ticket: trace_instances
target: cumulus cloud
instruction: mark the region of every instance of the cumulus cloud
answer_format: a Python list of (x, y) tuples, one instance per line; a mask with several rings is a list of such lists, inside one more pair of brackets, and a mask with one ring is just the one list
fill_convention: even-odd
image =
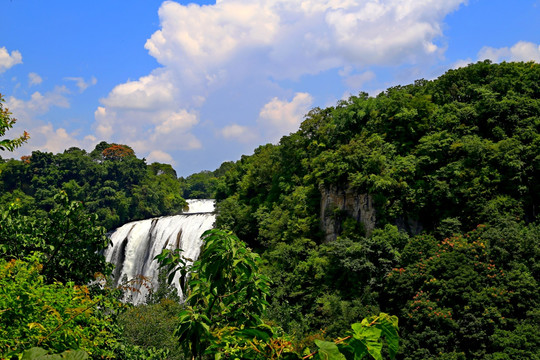
[(70, 147), (91, 148), (96, 144), (97, 140), (94, 136), (89, 135), (80, 140), (77, 131), (70, 132), (62, 127), (56, 128), (49, 122), (40, 121), (40, 117), (48, 112), (54, 107), (68, 108), (70, 104), (66, 96), (69, 92), (64, 86), (54, 88), (52, 91), (42, 93), (35, 91), (28, 100), (21, 99), (11, 96), (6, 99), (6, 105), (18, 121), (10, 132), (15, 134), (22, 133), (23, 129), (30, 134), (30, 139), (27, 144), (8, 155), (16, 157), (28, 154), (35, 150), (46, 151), (55, 153), (60, 152)]
[[(534, 61), (540, 63), (540, 44), (536, 44), (531, 42), (520, 41), (510, 47), (495, 48), (486, 46), (479, 51), (477, 55), (477, 61), (481, 61), (487, 59), (493, 62), (510, 61)], [(457, 60), (452, 66), (453, 69), (464, 67), (474, 62), (471, 58)]]
[(165, 152), (159, 150), (155, 150), (150, 152), (146, 159), (148, 163), (158, 162), (163, 163), (167, 163), (173, 165), (175, 165), (175, 161), (171, 155)]
[(511, 47), (494, 48), (492, 47), (483, 47), (478, 54), (478, 59), (481, 60), (488, 59), (494, 62), (505, 61), (534, 61), (540, 63), (540, 44), (536, 44), (531, 42), (520, 41)]
[(376, 75), (373, 71), (366, 71), (361, 73), (355, 74), (350, 74), (349, 71), (346, 69), (340, 72), (340, 74), (343, 78), (343, 80), (350, 92), (356, 92), (360, 91), (365, 83), (375, 79)]
[(163, 65), (177, 68), (196, 75), (202, 72), (212, 77), (214, 69), (241, 58), (248, 60), (257, 59), (261, 70), (274, 77), (295, 77), (308, 73), (316, 73), (327, 69), (351, 64), (359, 66), (402, 63), (404, 59), (412, 60), (436, 53), (439, 49), (434, 40), (442, 34), (441, 21), (448, 13), (457, 9), (465, 0), (438, 1), (434, 0), (398, 2), (391, 0), (371, 0), (362, 2), (347, 0), (306, 0), (302, 1), (280, 0), (222, 0), (212, 6), (184, 5), (169, 1), (165, 2), (159, 10), (162, 29), (153, 34), (146, 44), (146, 49)]
[(6, 47), (1, 47), (0, 50), (0, 73), (1, 73), (14, 66), (15, 65), (22, 63), (22, 56), (20, 52), (16, 50), (13, 50), (10, 54)]
[[(95, 113), (97, 135), (119, 142), (128, 142), (139, 152), (157, 150), (168, 153), (180, 149), (196, 149), (202, 147), (202, 141), (195, 135), (200, 124), (198, 114), (208, 101), (227, 88), (250, 89), (256, 84), (261, 88), (269, 83), (275, 84), (284, 79), (298, 79), (303, 76), (314, 75), (331, 69), (350, 68), (349, 74), (342, 80), (352, 90), (356, 90), (375, 76), (371, 71), (358, 71), (373, 65), (397, 65), (422, 62), (439, 57), (444, 50), (436, 42), (442, 34), (442, 21), (447, 14), (459, 8), (467, 0), (436, 0), (414, 1), (376, 0), (219, 0), (213, 5), (182, 4), (166, 0), (159, 9), (160, 27), (146, 42), (145, 49), (160, 63), (161, 67), (138, 79), (119, 84), (104, 98)], [(296, 130), (304, 114), (315, 100), (308, 93), (297, 93), (291, 101), (275, 98), (263, 107), (255, 124), (258, 128), (235, 124), (224, 127), (217, 125), (219, 137), (226, 139), (246, 139), (261, 134), (264, 141), (275, 140), (286, 133)], [(278, 93), (268, 90), (257, 99), (250, 99), (252, 103), (287, 92), (276, 85)], [(224, 110), (234, 116), (236, 110), (224, 104)], [(255, 96), (246, 91), (237, 97)]]
[(162, 151), (169, 149), (188, 150), (201, 148), (201, 141), (188, 131), (199, 122), (198, 112), (175, 108), (170, 104), (166, 104), (161, 108), (154, 107), (149, 100), (150, 108), (145, 110), (136, 107), (128, 106), (124, 107), (120, 105), (114, 106), (98, 107), (94, 114), (96, 119), (95, 128), (96, 134), (102, 139), (129, 144), (140, 154), (146, 154), (155, 149)]
[(29, 86), (38, 85), (42, 83), (42, 78), (36, 73), (31, 72), (31, 73), (28, 74), (29, 84)]
[(66, 87), (62, 86), (54, 87), (54, 90), (43, 94), (37, 91), (32, 94), (29, 100), (22, 100), (12, 96), (7, 98), (6, 105), (14, 115), (18, 119), (27, 121), (33, 119), (36, 115), (40, 115), (48, 112), (50, 108), (54, 106), (56, 107), (69, 108), (69, 101), (65, 95), (69, 93)]
[(238, 141), (242, 143), (250, 143), (257, 139), (258, 137), (256, 130), (250, 127), (240, 125), (236, 124), (232, 124), (224, 127), (220, 132), (221, 136), (226, 139), (231, 140)]
[(286, 135), (297, 130), (304, 116), (309, 110), (313, 100), (312, 96), (307, 93), (297, 93), (291, 101), (281, 100), (276, 97), (266, 104), (264, 105), (259, 114), (259, 121), (268, 131), (271, 141), (277, 141), (282, 135)]
[(470, 64), (474, 62), (469, 58), (465, 59), (461, 59), (453, 63), (451, 67), (453, 69), (456, 69), (468, 66)]
[(77, 132), (69, 133), (65, 128), (57, 128), (56, 130), (50, 122), (44, 125), (34, 128), (29, 131), (31, 135), (31, 139), (28, 145), (31, 150), (38, 150), (56, 153), (60, 152), (71, 147), (90, 148), (96, 143), (96, 139), (92, 136), (88, 136), (81, 140), (77, 139)]
[(96, 84), (97, 84), (97, 80), (94, 76), (86, 82), (83, 77), (67, 77), (63, 79), (69, 81), (74, 81), (82, 94), (87, 88)]

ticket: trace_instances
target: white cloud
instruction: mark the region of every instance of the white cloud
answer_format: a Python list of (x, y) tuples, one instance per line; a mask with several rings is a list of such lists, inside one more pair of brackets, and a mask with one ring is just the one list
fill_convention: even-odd
[(498, 48), (488, 47), (483, 47), (478, 54), (478, 59), (481, 60), (488, 59), (494, 62), (505, 61), (534, 61), (540, 63), (540, 44), (536, 44), (531, 42), (521, 41), (509, 48), (507, 47)]
[(113, 130), (111, 122), (111, 117), (108, 116), (106, 107), (98, 107), (94, 114), (96, 121), (96, 132), (99, 137), (105, 139), (110, 139), (113, 134)]
[[(536, 44), (531, 42), (520, 41), (510, 47), (495, 48), (486, 46), (481, 49), (477, 55), (477, 61), (480, 61), (488, 59), (493, 62), (510, 61), (534, 61), (540, 64), (540, 44)], [(457, 60), (452, 66), (453, 69), (464, 67), (474, 62), (471, 58)]]
[(175, 163), (173, 157), (169, 154), (165, 152), (157, 150), (155, 150), (150, 152), (148, 156), (146, 157), (147, 161), (148, 164), (155, 162), (165, 163), (173, 165), (175, 165)]
[(29, 154), (35, 150), (46, 151), (56, 153), (74, 146), (88, 149), (94, 147), (98, 140), (93, 136), (89, 135), (79, 140), (77, 131), (70, 132), (63, 127), (55, 128), (52, 123), (48, 122), (45, 123), (38, 118), (50, 111), (52, 107), (68, 108), (70, 105), (66, 96), (69, 92), (64, 86), (56, 87), (53, 91), (44, 93), (34, 92), (28, 100), (19, 99), (12, 96), (6, 99), (6, 105), (12, 113), (13, 117), (17, 119), (17, 123), (11, 131), (15, 134), (18, 134), (25, 130), (30, 134), (30, 139), (25, 145), (17, 149), (8, 156), (16, 157)]
[(255, 129), (249, 127), (236, 124), (232, 124), (224, 127), (220, 132), (221, 136), (225, 138), (225, 139), (238, 141), (242, 143), (250, 143), (256, 140), (258, 136), (255, 131)]
[(116, 86), (111, 92), (108, 97), (102, 100), (103, 105), (113, 108), (119, 108), (127, 110), (154, 110), (158, 109), (174, 100), (175, 85), (170, 80), (169, 73), (155, 71), (154, 73), (147, 76), (142, 77), (137, 81), (132, 81)]
[[(166, 94), (172, 89), (165, 85), (162, 89), (157, 81), (153, 87), (143, 87), (141, 91), (135, 84), (128, 83), (114, 89), (109, 98), (102, 100), (107, 106), (100, 106), (95, 112), (95, 126), (96, 134), (102, 139), (129, 144), (137, 153), (145, 155), (154, 150), (158, 150), (164, 152), (171, 149), (181, 149), (186, 150), (197, 149), (201, 147), (201, 143), (190, 131), (199, 121), (198, 113), (177, 107), (173, 98)], [(139, 104), (130, 102), (132, 95), (134, 101), (140, 100)], [(155, 93), (161, 93), (161, 97)]]
[(302, 120), (304, 115), (308, 112), (313, 100), (312, 96), (307, 93), (297, 93), (290, 102), (276, 98), (274, 98), (261, 109), (259, 116), (259, 121), (269, 132), (270, 140), (277, 141), (282, 136), (298, 130), (298, 128)]
[(28, 74), (29, 82), (29, 84), (30, 86), (37, 85), (41, 84), (43, 80), (42, 79), (37, 73), (34, 73), (32, 72)]
[(13, 50), (10, 54), (6, 47), (1, 47), (0, 50), (0, 73), (4, 72), (5, 71), (15, 65), (18, 64), (22, 63), (22, 56), (20, 52), (16, 50)]
[(155, 132), (157, 136), (161, 136), (166, 135), (178, 130), (188, 129), (198, 123), (198, 118), (196, 114), (190, 113), (185, 110), (180, 110), (179, 112), (175, 112), (171, 114), (165, 114), (167, 115), (163, 122), (159, 123), (155, 128)]
[[(31, 128), (27, 128), (30, 138), (25, 145), (17, 149), (8, 156), (19, 157), (23, 155), (28, 155), (33, 151), (37, 150), (47, 152), (51, 152), (56, 153), (61, 152), (71, 147), (77, 147), (85, 149), (93, 149), (97, 143), (97, 139), (92, 136), (87, 136), (82, 139), (78, 139), (78, 132), (69, 132), (64, 128), (55, 128), (50, 122), (45, 124), (39, 125), (39, 122), (33, 120)], [(19, 127), (28, 125), (28, 122), (23, 122)]]
[(349, 90), (352, 92), (357, 92), (361, 90), (364, 83), (368, 82), (376, 78), (376, 74), (372, 71), (367, 71), (358, 74), (348, 75), (344, 77), (344, 82)]
[[(164, 1), (159, 10), (161, 28), (146, 41), (145, 48), (162, 66), (139, 79), (119, 84), (104, 98), (95, 113), (97, 135), (107, 139), (130, 144), (140, 153), (156, 150), (169, 153), (179, 149), (199, 149), (203, 143), (195, 135), (200, 124), (198, 114), (209, 101), (228, 88), (240, 91), (238, 97), (247, 98), (254, 95), (243, 89), (253, 89), (254, 84), (268, 87), (256, 99), (250, 99), (250, 103), (261, 103), (261, 99), (276, 96), (267, 84), (272, 82), (274, 91), (286, 92), (275, 85), (278, 80), (295, 79), (333, 69), (347, 67), (351, 69), (344, 82), (354, 91), (375, 76), (371, 71), (357, 72), (373, 65), (400, 65), (408, 63), (420, 63), (438, 58), (444, 50), (436, 43), (442, 34), (442, 22), (447, 14), (459, 8), (467, 0), (426, 0), (422, 1), (370, 0), (219, 0), (213, 5), (184, 5), (171, 1)], [(237, 124), (221, 127), (216, 136), (226, 139), (244, 139), (261, 134), (264, 141), (272, 141), (289, 132), (296, 130), (304, 114), (315, 100), (307, 93), (298, 93), (290, 102), (276, 98), (262, 108), (258, 122), (252, 127)], [(234, 117), (236, 110), (223, 103), (223, 110)]]
[(38, 150), (56, 153), (60, 152), (71, 147), (89, 148), (97, 141), (92, 137), (85, 137), (82, 141), (77, 139), (77, 132), (69, 133), (66, 129), (62, 128), (54, 129), (52, 123), (47, 124), (30, 130), (31, 135), (31, 139), (28, 145), (33, 150)]
[(451, 67), (452, 69), (456, 69), (468, 66), (470, 64), (474, 62), (469, 58), (466, 59), (462, 59), (455, 62)]
[(93, 75), (92, 78), (87, 81), (83, 80), (85, 79), (81, 77), (67, 77), (63, 79), (69, 81), (74, 81), (82, 94), (87, 88), (96, 84), (97, 84), (97, 80)]
[(296, 77), (308, 73), (315, 73), (331, 68), (348, 64), (363, 66), (375, 64), (393, 64), (417, 60), (427, 55), (434, 55), (439, 48), (433, 41), (442, 34), (441, 21), (448, 13), (457, 9), (465, 0), (438, 1), (434, 0), (401, 2), (390, 0), (347, 1), (331, 0), (294, 1), (288, 0), (222, 0), (211, 6), (183, 5), (167, 0), (159, 10), (162, 27), (146, 42), (146, 49), (163, 65), (183, 70), (187, 76), (203, 74), (212, 76), (214, 70), (226, 64), (243, 58), (245, 63), (256, 58), (261, 70), (274, 77)]
[(32, 94), (30, 99), (26, 101), (16, 98), (12, 96), (7, 99), (6, 104), (15, 117), (21, 120), (32, 120), (35, 116), (47, 113), (52, 106), (66, 108), (69, 108), (69, 100), (64, 96), (70, 92), (63, 86), (54, 88), (54, 90), (43, 94), (37, 91)]

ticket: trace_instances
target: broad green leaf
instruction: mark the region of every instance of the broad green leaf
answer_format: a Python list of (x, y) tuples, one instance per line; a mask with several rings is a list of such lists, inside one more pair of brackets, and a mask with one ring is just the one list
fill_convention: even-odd
[(38, 358), (43, 356), (47, 354), (47, 352), (45, 349), (37, 347), (35, 347), (25, 351), (22, 356), (22, 360), (30, 360)]
[(394, 359), (398, 351), (399, 347), (399, 336), (397, 332), (397, 326), (398, 320), (397, 316), (390, 316), (384, 313), (379, 314), (381, 320), (379, 325), (384, 335), (389, 348), (389, 352), (391, 359)]
[(381, 356), (382, 347), (382, 343), (381, 338), (382, 330), (374, 326), (369, 326), (369, 323), (363, 321), (362, 323), (356, 323), (351, 326), (354, 331), (354, 338), (359, 341), (364, 345), (368, 352), (374, 359), (378, 360), (382, 360), (382, 354)]
[(62, 359), (69, 360), (84, 360), (88, 359), (88, 355), (85, 351), (81, 350), (71, 350), (69, 351), (64, 352), (61, 354), (62, 358)]
[(272, 334), (259, 329), (247, 328), (249, 329), (245, 329), (237, 331), (236, 334), (242, 337), (250, 339), (256, 338), (262, 340), (266, 342), (270, 340)]
[(349, 343), (349, 346), (352, 348), (354, 356), (354, 360), (360, 360), (364, 358), (364, 356), (368, 354), (368, 351), (365, 343), (361, 341), (356, 339), (352, 339)]
[(345, 356), (340, 352), (337, 346), (334, 342), (323, 341), (316, 339), (315, 343), (319, 349), (318, 352), (320, 359), (325, 360), (346, 360)]
[(88, 355), (85, 351), (81, 350), (69, 350), (64, 352), (60, 354), (54, 354), (48, 355), (46, 350), (38, 347), (34, 347), (24, 352), (22, 356), (22, 360), (84, 360), (88, 359)]

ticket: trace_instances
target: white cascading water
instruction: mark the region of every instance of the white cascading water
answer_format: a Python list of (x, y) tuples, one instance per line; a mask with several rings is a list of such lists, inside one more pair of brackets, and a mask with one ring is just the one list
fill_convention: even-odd
[[(161, 217), (128, 223), (120, 227), (110, 234), (111, 243), (104, 253), (106, 260), (115, 265), (114, 276), (115, 286), (125, 280), (130, 280), (142, 277), (147, 280), (146, 284), (136, 281), (128, 285), (137, 290), (126, 293), (126, 299), (135, 304), (139, 304), (144, 302), (148, 293), (150, 286), (155, 289), (158, 284), (158, 264), (154, 257), (161, 253), (163, 249), (182, 249), (182, 256), (194, 260), (198, 258), (202, 242), (200, 238), (205, 231), (212, 228), (215, 220), (214, 209), (214, 200), (195, 200), (188, 200), (189, 210), (180, 215)], [(178, 273), (173, 282), (178, 287)], [(182, 298), (182, 290), (178, 289), (179, 294)]]

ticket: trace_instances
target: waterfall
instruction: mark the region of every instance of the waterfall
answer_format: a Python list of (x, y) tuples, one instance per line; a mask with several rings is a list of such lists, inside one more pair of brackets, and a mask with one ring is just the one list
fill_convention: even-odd
[[(119, 285), (124, 279), (131, 280), (143, 277), (147, 282), (133, 281), (130, 285), (135, 291), (126, 291), (126, 298), (136, 305), (144, 302), (151, 286), (155, 289), (158, 284), (158, 262), (152, 259), (164, 249), (183, 249), (182, 256), (194, 260), (198, 258), (202, 243), (200, 237), (207, 230), (211, 229), (215, 220), (214, 209), (214, 200), (187, 200), (189, 207), (189, 211), (185, 211), (182, 215), (167, 216), (128, 223), (120, 227), (109, 234), (111, 243), (104, 253), (106, 260), (115, 265), (114, 276), (114, 286)], [(179, 274), (177, 274), (173, 282), (177, 287)], [(178, 289), (179, 294), (182, 298), (181, 290)]]

